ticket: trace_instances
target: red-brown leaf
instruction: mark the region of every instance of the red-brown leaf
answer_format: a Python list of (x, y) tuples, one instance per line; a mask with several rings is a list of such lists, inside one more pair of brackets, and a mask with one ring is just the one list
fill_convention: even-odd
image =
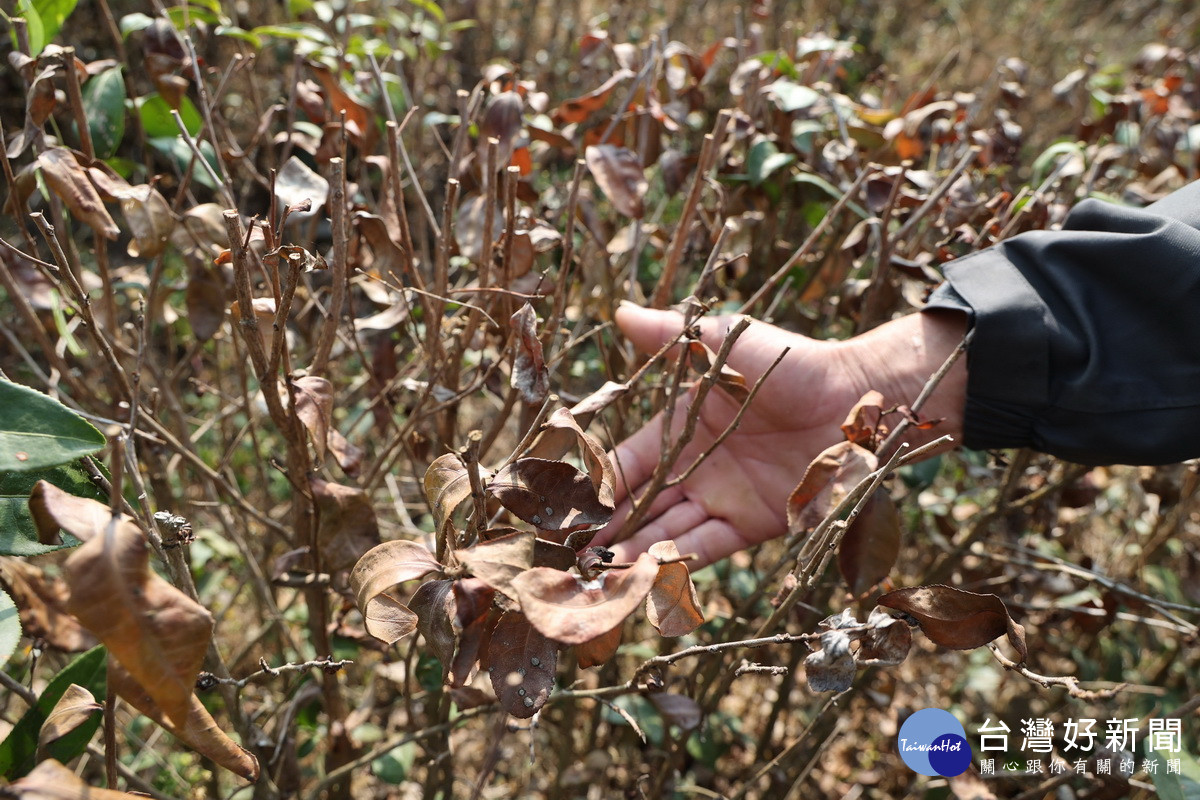
[(878, 437), (886, 435), (888, 429), (880, 424), (884, 405), (884, 397), (880, 392), (872, 390), (863, 395), (851, 410), (841, 427), (846, 440), (873, 450)]
[(585, 121), (593, 113), (603, 107), (616, 87), (622, 82), (634, 76), (633, 72), (625, 68), (616, 72), (598, 88), (584, 95), (565, 101), (553, 113), (553, 117), (560, 125)]
[(608, 144), (588, 146), (585, 151), (586, 163), (601, 190), (620, 214), (640, 220), (644, 214), (644, 197), (648, 188), (641, 163), (636, 153), (628, 149)]
[(942, 585), (931, 585), (897, 590), (883, 595), (877, 601), (879, 605), (899, 610), (915, 618), (926, 636), (935, 643), (953, 649), (973, 649), (984, 645), (1002, 635), (1006, 635), (1023, 663), (1027, 657), (1024, 628), (1012, 620), (1002, 599), (993, 594), (977, 594)]
[(294, 407), (296, 415), (309, 434), (319, 462), (324, 460), (328, 442), (333, 408), (333, 386), (327, 379), (315, 376), (305, 376), (292, 381), (291, 386), (294, 392)]
[[(705, 621), (700, 609), (699, 600), (686, 563), (676, 562), (659, 566), (657, 577), (647, 597), (646, 604), (648, 619), (662, 636), (672, 637), (685, 635), (693, 631)], [(664, 541), (651, 545), (648, 554), (661, 561), (680, 557), (674, 541)]]
[(613, 489), (615, 481), (615, 472), (604, 448), (597, 439), (584, 432), (575, 419), (572, 412), (561, 407), (548, 418), (526, 455), (531, 457), (557, 461), (577, 447), (600, 502), (607, 507), (613, 507)]
[(545, 704), (553, 688), (557, 655), (557, 645), (534, 628), (521, 612), (508, 611), (502, 614), (491, 633), (483, 663), (489, 673), (492, 685), (501, 707), (510, 714), (519, 718), (530, 718)]
[(566, 462), (522, 457), (499, 471), (488, 488), (507, 509), (523, 520), (543, 530), (554, 531), (571, 531), (604, 526), (611, 519), (613, 511), (611, 502), (606, 505), (600, 498), (589, 477)]
[(86, 172), (69, 149), (61, 147), (53, 147), (43, 151), (35, 160), (49, 189), (60, 198), (74, 217), (83, 222), (108, 239), (115, 239), (120, 235), (120, 230), (109, 214)]
[(424, 476), (424, 493), (433, 511), (437, 530), (442, 531), (458, 506), (471, 496), (471, 490), (469, 476), (465, 467), (456, 454), (448, 453), (437, 458), (431, 463)]
[(900, 517), (894, 503), (886, 490), (880, 487), (868, 500), (860, 513), (847, 530), (838, 548), (838, 566), (851, 593), (857, 597), (869, 590), (888, 575), (899, 554), (901, 539)]
[(608, 632), (621, 623), (646, 597), (658, 574), (657, 559), (645, 552), (630, 569), (604, 571), (596, 580), (585, 582), (574, 574), (543, 567), (530, 569), (514, 579), (512, 585), (520, 600), (522, 610), (532, 624), (545, 636), (565, 644), (581, 644)]
[(29, 774), (13, 783), (9, 788), (13, 797), (23, 800), (130, 800), (134, 795), (107, 789), (93, 788), (80, 779), (74, 772), (53, 759), (48, 759), (38, 764)]
[(576, 646), (575, 651), (578, 665), (581, 670), (607, 663), (616, 653), (621, 643), (623, 626), (619, 624), (611, 630), (601, 635)]
[(840, 503), (854, 487), (877, 467), (877, 459), (871, 452), (850, 442), (842, 441), (826, 449), (808, 466), (802, 480), (789, 498), (788, 505), (788, 529), (791, 534), (800, 533), (816, 527), (832, 509)]
[(525, 303), (509, 320), (517, 340), (515, 357), (511, 375), (511, 386), (518, 390), (523, 401), (530, 404), (541, 403), (545, 398), (549, 390), (549, 374), (544, 359), (542, 345), (537, 335), (537, 315), (529, 304)]
[(441, 566), (427, 549), (415, 542), (399, 540), (382, 543), (369, 551), (356, 564), (350, 574), (350, 586), (370, 634), (390, 644), (417, 630), (417, 617), (407, 606), (385, 592), (392, 586), (440, 570)]

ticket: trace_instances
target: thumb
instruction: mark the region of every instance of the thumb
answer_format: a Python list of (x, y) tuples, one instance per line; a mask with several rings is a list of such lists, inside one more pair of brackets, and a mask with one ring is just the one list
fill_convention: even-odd
[[(684, 327), (684, 316), (676, 310), (660, 310), (644, 308), (628, 302), (622, 302), (616, 311), (615, 320), (618, 327), (641, 353), (654, 353), (665, 343), (677, 337)], [(701, 339), (714, 350), (719, 348), (726, 332), (736, 318), (728, 316), (702, 317), (697, 322), (701, 329)]]

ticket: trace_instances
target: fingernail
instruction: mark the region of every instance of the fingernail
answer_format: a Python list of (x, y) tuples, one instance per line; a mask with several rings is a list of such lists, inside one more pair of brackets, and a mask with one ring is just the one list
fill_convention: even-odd
[(642, 307), (637, 304), (627, 299), (621, 299), (618, 304), (618, 307), (623, 308), (633, 308), (637, 309)]

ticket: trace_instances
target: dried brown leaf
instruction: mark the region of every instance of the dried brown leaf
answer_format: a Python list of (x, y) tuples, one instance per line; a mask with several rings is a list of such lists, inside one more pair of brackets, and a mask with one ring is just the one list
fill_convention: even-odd
[(48, 759), (38, 764), (29, 774), (7, 787), (14, 798), (21, 800), (129, 800), (136, 795), (106, 789), (94, 788), (83, 782), (74, 772), (53, 759)]
[(279, 171), (275, 178), (274, 193), (284, 207), (298, 206), (307, 201), (311, 201), (311, 208), (314, 212), (327, 202), (330, 186), (327, 180), (312, 169), (296, 156), (292, 155)]
[(516, 576), (533, 566), (535, 538), (532, 532), (518, 532), (475, 545), (455, 552), (460, 562), (469, 569), (474, 576), (490, 587), (516, 600), (516, 596), (511, 584)]
[(570, 531), (598, 528), (608, 523), (613, 513), (612, 504), (601, 500), (589, 476), (567, 463), (534, 458), (521, 458), (499, 470), (487, 489), (510, 511), (523, 520), (547, 531)]
[(591, 92), (564, 102), (553, 112), (553, 118), (559, 125), (586, 121), (595, 112), (601, 109), (607, 102), (614, 89), (622, 82), (634, 76), (633, 71), (626, 69), (621, 69), (608, 78), (601, 86)]
[(226, 311), (226, 291), (224, 278), (219, 270), (200, 263), (189, 265), (185, 301), (188, 321), (192, 327), (192, 332), (200, 342), (206, 342), (214, 336), (224, 322)]
[(46, 641), (51, 647), (70, 652), (84, 651), (94, 646), (97, 640), (66, 611), (66, 603), (69, 593), (61, 577), (46, 575), (40, 567), (18, 558), (0, 556), (0, 581), (14, 600), (19, 610), (22, 628), (29, 635)]
[[(333, 404), (333, 386), (327, 379), (315, 376), (305, 376), (292, 381), (290, 385), (294, 393), (294, 409), (297, 417), (308, 431), (319, 462), (324, 460), (331, 427)], [(280, 389), (283, 394), (287, 389)]]
[[(677, 562), (658, 566), (658, 573), (646, 600), (647, 617), (662, 636), (673, 637), (685, 635), (692, 632), (704, 622), (697, 594), (686, 563)], [(648, 550), (649, 555), (659, 560), (668, 560), (680, 557), (674, 541), (663, 541), (652, 545)]]
[(100, 711), (102, 707), (88, 690), (72, 682), (67, 688), (43, 723), (38, 735), (38, 751), (43, 753), (50, 744), (78, 728)]
[(432, 509), (438, 532), (442, 531), (458, 507), (471, 496), (470, 479), (466, 468), (457, 455), (450, 453), (439, 457), (431, 463), (425, 474), (423, 483), (425, 496)]
[(475, 195), (464, 200), (456, 213), (454, 224), (454, 235), (459, 247), (460, 254), (473, 263), (480, 263), (498, 240), (504, 230), (504, 216), (498, 203), (493, 207), (492, 232), (492, 242), (484, 242), (486, 226), (486, 198), (481, 195)]
[(226, 769), (253, 783), (259, 778), (259, 764), (256, 757), (229, 738), (207, 710), (199, 698), (193, 694), (189, 699), (186, 717), (178, 724), (164, 712), (156, 702), (122, 666), (110, 658), (107, 669), (107, 681), (110, 689), (143, 714), (162, 726), (188, 747)]
[[(743, 375), (725, 364), (720, 369), (717, 378), (717, 385), (723, 389), (739, 402), (743, 402), (747, 399), (750, 390)], [(693, 369), (699, 373), (708, 373), (716, 359), (716, 354), (703, 342), (696, 340), (688, 341), (688, 351)]]
[(62, 200), (71, 214), (108, 239), (116, 239), (121, 231), (112, 219), (84, 169), (71, 150), (61, 147), (55, 147), (44, 150), (35, 160), (49, 189)]
[(930, 585), (897, 590), (883, 595), (877, 601), (879, 605), (899, 610), (913, 617), (930, 640), (939, 645), (954, 649), (973, 649), (984, 645), (1002, 635), (1006, 635), (1023, 663), (1027, 657), (1024, 628), (1013, 620), (1001, 598), (993, 594), (977, 594), (942, 585)]
[(565, 545), (539, 538), (534, 543), (533, 566), (554, 568), (563, 571), (568, 570), (577, 565), (577, 554), (575, 550)]
[(605, 571), (593, 581), (584, 581), (574, 574), (543, 567), (531, 568), (514, 579), (512, 585), (519, 598), (522, 610), (532, 624), (545, 636), (565, 644), (580, 644), (596, 638), (616, 627), (645, 599), (658, 574), (657, 559), (644, 552), (631, 568)]
[(623, 625), (619, 624), (611, 630), (576, 646), (575, 651), (578, 667), (584, 669), (605, 664), (615, 655), (621, 643)]
[(598, 390), (585, 397), (569, 410), (578, 424), (582, 427), (586, 427), (597, 413), (606, 408), (629, 391), (629, 383), (619, 383), (607, 380)]
[(370, 634), (390, 644), (417, 630), (417, 616), (406, 606), (385, 592), (392, 586), (440, 570), (441, 566), (430, 552), (422, 545), (409, 541), (399, 540), (386, 542), (370, 549), (355, 565), (350, 574), (350, 586)]
[(456, 613), (456, 603), (452, 580), (435, 580), (423, 583), (415, 592), (409, 605), (418, 618), (418, 630), (442, 665), (442, 678), (444, 682), (449, 673), (452, 665), (457, 635), (454, 624)]
[(880, 392), (872, 390), (863, 395), (851, 410), (841, 427), (846, 440), (873, 450), (877, 439), (887, 435), (887, 427), (880, 424), (884, 408), (884, 397)]
[(154, 187), (149, 185), (137, 185), (120, 190), (115, 195), (133, 237), (127, 247), (128, 255), (137, 258), (154, 258), (163, 252), (175, 227), (175, 218), (168, 203)]
[(801, 481), (788, 500), (788, 531), (793, 534), (810, 530), (818, 525), (832, 509), (836, 507), (859, 482), (877, 468), (877, 459), (871, 452), (850, 442), (844, 441), (831, 446), (818, 455), (808, 467)]
[(523, 124), (522, 115), (524, 104), (520, 94), (514, 91), (505, 91), (491, 98), (483, 113), (479, 126), (479, 139), (477, 155), (480, 164), (487, 164), (487, 150), (489, 138), (499, 139), (497, 162), (501, 170), (509, 164), (513, 155), (514, 141)]
[(841, 630), (830, 630), (821, 635), (822, 648), (806, 657), (805, 662), (806, 679), (811, 690), (815, 692), (840, 692), (849, 688), (853, 681), (856, 670), (855, 662), (850, 653), (850, 638)]
[(585, 158), (588, 168), (602, 191), (619, 213), (635, 219), (641, 219), (644, 214), (644, 199), (648, 186), (638, 155), (629, 149), (608, 144), (588, 146), (585, 151)]
[(544, 705), (553, 688), (558, 646), (533, 627), (528, 619), (520, 612), (509, 611), (502, 614), (493, 629), (484, 654), (483, 664), (489, 673), (492, 685), (501, 707), (510, 714), (519, 718), (530, 718)]
[(904, 661), (910, 649), (912, 638), (911, 630), (905, 622), (892, 616), (879, 607), (872, 611), (867, 623), (868, 631), (861, 641), (855, 657), (860, 666), (878, 665), (883, 666), (896, 666)]
[(544, 360), (542, 344), (537, 335), (537, 316), (530, 304), (526, 303), (509, 320), (516, 339), (516, 348), (510, 381), (513, 388), (518, 390), (523, 401), (530, 404), (542, 403), (549, 390), (549, 373)]
[(859, 514), (846, 531), (838, 548), (838, 561), (839, 569), (851, 593), (857, 598), (888, 576), (900, 552), (901, 536), (901, 524), (899, 514), (888, 492), (881, 486), (868, 500)]
[(613, 489), (615, 481), (615, 471), (605, 450), (598, 440), (583, 431), (571, 411), (564, 408), (555, 411), (542, 426), (541, 431), (531, 445), (527, 455), (531, 457), (557, 461), (577, 447), (601, 505), (613, 506)]
[(330, 427), (328, 434), (328, 448), (345, 474), (351, 477), (356, 477), (360, 474), (364, 455), (363, 450), (350, 442), (335, 428)]
[(113, 518), (109, 507), (95, 501), (84, 501), (46, 481), (38, 481), (31, 492), (28, 506), (40, 540), (44, 544), (60, 544), (59, 531), (65, 531), (85, 542), (104, 529)]
[(310, 486), (318, 513), (317, 540), (320, 551), (322, 571), (331, 573), (352, 567), (362, 556), (379, 542), (379, 532), (374, 511), (367, 493), (360, 489), (329, 482), (315, 476), (310, 479)]
[(674, 725), (684, 730), (692, 730), (698, 727), (703, 717), (702, 710), (699, 704), (691, 698), (680, 694), (665, 692), (655, 692), (647, 695), (650, 701), (668, 724)]

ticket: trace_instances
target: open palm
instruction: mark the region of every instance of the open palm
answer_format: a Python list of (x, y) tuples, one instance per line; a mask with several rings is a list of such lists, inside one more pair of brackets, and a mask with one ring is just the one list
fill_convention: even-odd
[[(870, 388), (881, 388), (890, 402), (910, 401), (928, 372), (910, 378), (901, 364), (888, 362), (886, 346), (865, 347), (868, 336), (842, 343), (820, 341), (754, 321), (735, 343), (727, 363), (753, 384), (786, 347), (790, 351), (764, 384), (736, 431), (684, 481), (658, 494), (634, 535), (619, 544), (612, 541), (631, 510), (631, 496), (639, 498), (661, 454), (663, 415), (658, 415), (612, 452), (617, 471), (616, 512), (613, 522), (598, 534), (594, 543), (612, 547), (620, 560), (629, 559), (658, 541), (675, 540), (680, 553), (696, 553), (700, 565), (712, 563), (738, 550), (782, 534), (786, 527), (786, 501), (813, 457), (841, 438), (839, 425), (860, 396)], [(703, 402), (694, 436), (670, 473), (679, 476), (728, 427), (741, 404), (719, 388), (712, 390)], [(618, 310), (617, 324), (639, 350), (651, 352), (677, 335), (682, 326), (682, 315), (627, 306)], [(716, 350), (734, 320), (717, 316), (700, 321), (704, 342)], [(868, 334), (876, 345), (888, 343), (921, 322), (914, 319), (888, 335)], [(690, 394), (672, 421), (673, 438), (682, 427)]]

